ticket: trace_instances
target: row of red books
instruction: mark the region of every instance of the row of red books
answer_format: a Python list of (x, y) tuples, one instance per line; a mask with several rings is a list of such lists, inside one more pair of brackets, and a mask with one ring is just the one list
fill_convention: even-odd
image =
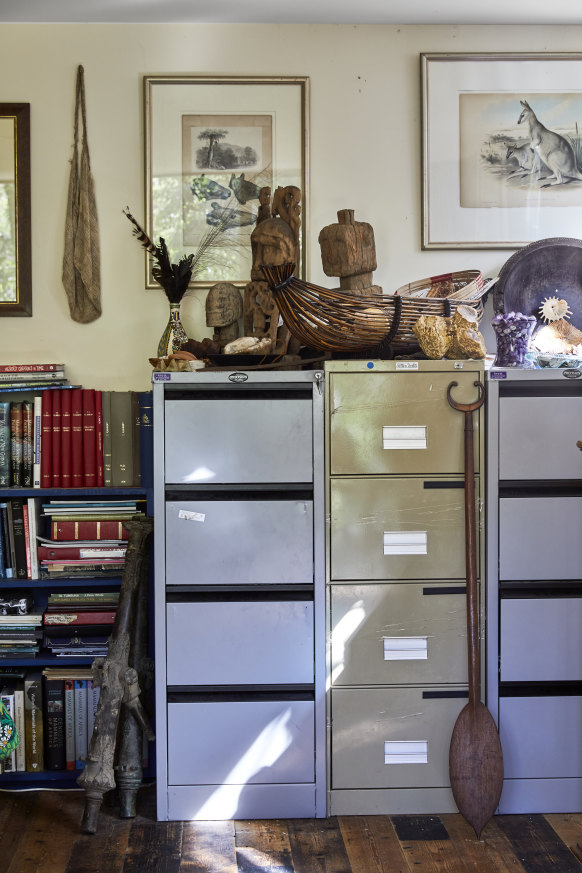
[(126, 487), (139, 484), (139, 422), (140, 418), (138, 393), (129, 391), (105, 391), (81, 388), (64, 388), (41, 393), (40, 488), (60, 488), (101, 487), (107, 485)]

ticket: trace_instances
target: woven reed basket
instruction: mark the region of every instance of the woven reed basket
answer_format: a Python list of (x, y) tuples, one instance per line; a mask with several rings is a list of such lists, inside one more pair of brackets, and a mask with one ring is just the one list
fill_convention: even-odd
[[(360, 296), (325, 288), (303, 281), (293, 275), (294, 263), (277, 266), (262, 266), (263, 271), (280, 311), (283, 321), (292, 334), (304, 345), (315, 350), (349, 352), (370, 351), (382, 346), (397, 350), (419, 346), (412, 327), (421, 315), (451, 316), (460, 303), (475, 307), (479, 320), (484, 312), (481, 297), (484, 292), (482, 276), (478, 270), (452, 273), (415, 282), (398, 289), (394, 295)], [(442, 297), (434, 296), (442, 289)]]

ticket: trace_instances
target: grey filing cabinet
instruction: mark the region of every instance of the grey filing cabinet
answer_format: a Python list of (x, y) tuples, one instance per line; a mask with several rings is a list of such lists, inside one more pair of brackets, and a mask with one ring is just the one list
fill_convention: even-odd
[(488, 372), (488, 491), (487, 526), (488, 648), (488, 702), (499, 728), (504, 758), (504, 783), (498, 810), (503, 813), (581, 812), (582, 804), (582, 455), (576, 444), (582, 437), (582, 369), (503, 370), (495, 368)]
[(326, 815), (325, 758), (325, 621), (323, 443), (324, 378), (321, 371), (154, 373), (156, 632), (157, 788), (159, 820), (192, 820), (313, 817)]
[[(478, 397), (474, 382), (483, 380), (482, 362), (364, 361), (326, 362), (326, 463), (327, 543), (329, 812), (334, 815), (456, 812), (448, 774), (448, 750), (455, 720), (467, 701), (467, 659), (464, 513), (464, 416), (450, 408), (446, 395), (448, 383), (457, 381), (454, 398), (469, 403)], [(476, 502), (479, 590), (483, 564), (483, 411), (474, 414)]]

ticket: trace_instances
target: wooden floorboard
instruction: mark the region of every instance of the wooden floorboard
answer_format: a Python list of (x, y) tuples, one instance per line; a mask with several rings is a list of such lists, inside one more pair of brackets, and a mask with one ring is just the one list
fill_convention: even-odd
[(155, 816), (155, 790), (152, 786), (139, 791), (136, 818), (121, 819), (110, 794), (101, 808), (96, 835), (80, 834), (85, 793), (77, 791), (0, 792), (0, 856), (3, 873), (582, 873), (582, 863), (571, 848), (582, 844), (582, 814), (494, 816), (484, 829), (480, 839), (460, 815), (422, 816), (347, 816), (324, 819), (206, 822), (157, 822)]

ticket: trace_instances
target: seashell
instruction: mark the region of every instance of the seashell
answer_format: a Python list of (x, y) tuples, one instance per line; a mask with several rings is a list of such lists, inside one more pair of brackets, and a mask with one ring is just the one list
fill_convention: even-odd
[[(572, 313), (565, 299), (554, 296), (555, 297), (546, 297), (538, 310), (541, 318), (548, 323), (556, 320), (568, 318)], [(556, 288), (556, 294), (558, 293)]]

